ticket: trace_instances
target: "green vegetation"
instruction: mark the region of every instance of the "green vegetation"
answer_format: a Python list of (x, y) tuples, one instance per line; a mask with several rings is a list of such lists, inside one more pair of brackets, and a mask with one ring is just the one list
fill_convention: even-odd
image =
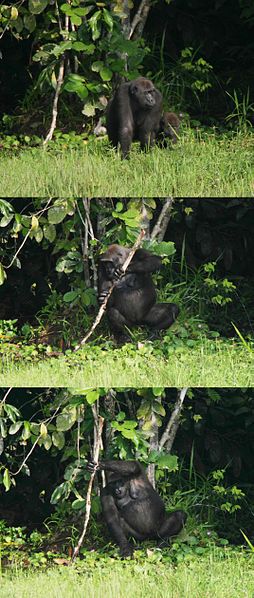
[(156, 553), (142, 562), (135, 560), (129, 563), (122, 563), (109, 558), (91, 562), (90, 567), (83, 562), (75, 567), (56, 569), (38, 572), (24, 572), (19, 569), (14, 573), (5, 573), (1, 579), (1, 598), (12, 598), (16, 595), (20, 598), (34, 598), (35, 594), (39, 598), (55, 598), (59, 596), (63, 598), (84, 598), (84, 596), (93, 596), (93, 598), (128, 598), (133, 595), (139, 598), (145, 598), (149, 596), (171, 598), (193, 598), (193, 596), (201, 596), (207, 598), (250, 598), (254, 591), (253, 566), (253, 557), (246, 556), (239, 550), (223, 555), (218, 555), (211, 550), (210, 554), (205, 557), (192, 558), (175, 566), (169, 562), (156, 562)]
[(130, 160), (123, 163), (103, 139), (96, 142), (84, 142), (84, 147), (75, 149), (68, 141), (60, 147), (57, 143), (48, 149), (38, 148), (3, 151), (0, 166), (0, 195), (8, 197), (66, 196), (115, 197), (153, 197), (173, 195), (180, 197), (209, 197), (218, 196), (251, 197), (254, 192), (254, 172), (253, 137), (251, 133), (222, 134), (218, 135), (208, 129), (206, 133), (196, 134), (190, 130), (183, 131), (179, 143), (174, 149), (162, 150), (156, 148), (146, 155), (133, 146)]
[[(254, 590), (253, 571), (253, 533), (250, 526), (253, 501), (253, 389), (240, 388), (189, 388), (186, 394), (174, 388), (93, 388), (87, 389), (25, 388), (2, 390), (0, 394), (0, 424), (5, 446), (0, 461), (1, 506), (0, 511), (0, 567), (1, 597), (58, 596), (116, 596), (173, 596), (190, 598), (194, 596), (226, 598), (252, 596)], [(70, 561), (85, 520), (87, 487), (91, 476), (86, 467), (97, 440), (97, 424), (101, 416), (104, 420), (103, 446), (98, 459), (137, 459), (155, 473), (155, 484), (168, 512), (181, 509), (187, 513), (187, 521), (181, 533), (163, 548), (159, 548), (156, 539), (135, 543), (134, 559), (121, 560), (117, 546), (113, 543), (102, 516), (98, 491), (102, 481), (99, 473), (93, 486), (89, 524), (78, 558), (72, 566)], [(168, 446), (173, 440), (173, 449)]]
[[(0, 380), (16, 386), (46, 384), (61, 386), (76, 384), (94, 386), (95, 374), (97, 386), (126, 384), (150, 386), (154, 384), (212, 386), (229, 385), (250, 386), (254, 380), (253, 325), (253, 284), (251, 276), (254, 254), (253, 200), (249, 199), (217, 200), (126, 199), (121, 201), (106, 199), (49, 199), (0, 200), (2, 243), (0, 249)], [(159, 301), (176, 304), (181, 311), (172, 327), (155, 339), (149, 329), (133, 327), (128, 333), (130, 342), (120, 348), (110, 332), (107, 317), (103, 318), (87, 342), (78, 352), (73, 351), (89, 330), (98, 312), (97, 293), (97, 266), (100, 254), (113, 242), (131, 246), (143, 226), (151, 238), (144, 241), (142, 246), (162, 256), (162, 268), (153, 275)], [(165, 208), (170, 209), (162, 230), (160, 216)]]
[[(119, 349), (101, 348), (92, 346), (81, 350), (76, 354), (50, 358), (50, 352), (44, 360), (31, 357), (32, 351), (28, 348), (23, 350), (23, 357), (18, 360), (11, 356), (11, 347), (2, 348), (2, 361), (0, 369), (0, 383), (5, 386), (7, 379), (10, 386), (43, 386), (47, 385), (56, 386), (94, 386), (95, 381), (98, 386), (125, 385), (149, 386), (154, 385), (187, 386), (253, 386), (254, 374), (254, 354), (236, 341), (220, 340), (211, 341), (203, 339), (190, 348), (182, 346), (178, 348), (168, 346), (168, 357), (163, 356), (160, 350), (158, 341), (154, 343), (145, 342), (140, 348), (132, 344)], [(38, 352), (34, 347), (33, 351)]]

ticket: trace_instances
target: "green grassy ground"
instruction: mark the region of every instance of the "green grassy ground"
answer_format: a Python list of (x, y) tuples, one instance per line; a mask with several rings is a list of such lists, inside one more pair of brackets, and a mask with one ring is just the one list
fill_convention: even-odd
[(231, 139), (227, 136), (216, 137), (212, 130), (199, 138), (192, 129), (183, 133), (177, 146), (172, 150), (162, 150), (156, 148), (148, 154), (141, 154), (137, 147), (133, 147), (130, 160), (122, 162), (117, 154), (102, 140), (86, 145), (81, 149), (72, 149), (68, 148), (52, 149), (35, 148), (21, 151), (17, 154), (2, 151), (0, 166), (0, 196), (5, 197), (84, 195), (102, 197), (166, 196), (170, 195), (182, 197), (225, 196), (254, 196), (254, 141), (253, 134), (236, 134)]
[(42, 572), (28, 573), (20, 571), (5, 574), (0, 580), (1, 587), (0, 592), (1, 598), (65, 598), (151, 598), (251, 598), (254, 594), (253, 557), (245, 558), (240, 554), (222, 558), (217, 558), (212, 554), (205, 558), (196, 558), (187, 562), (182, 562), (176, 567), (169, 563), (139, 563), (111, 561), (106, 568), (84, 566), (76, 569), (63, 567)]
[(139, 349), (129, 345), (119, 349), (110, 349), (106, 351), (97, 347), (83, 348), (80, 352), (69, 357), (49, 358), (36, 363), (31, 361), (22, 360), (14, 362), (6, 356), (0, 367), (0, 384), (4, 386), (81, 386), (85, 387), (144, 386), (204, 386), (208, 387), (233, 386), (254, 386), (254, 355), (242, 346), (228, 341), (211, 341), (207, 340), (193, 348), (179, 348), (172, 351), (167, 358), (157, 354), (149, 342)]

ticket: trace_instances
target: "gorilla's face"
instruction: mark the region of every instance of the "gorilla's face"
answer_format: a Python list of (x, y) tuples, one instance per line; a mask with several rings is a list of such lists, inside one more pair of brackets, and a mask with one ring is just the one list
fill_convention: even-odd
[(101, 255), (100, 260), (104, 266), (107, 279), (113, 281), (115, 277), (115, 270), (123, 265), (130, 251), (130, 249), (115, 244), (110, 246), (108, 250), (103, 254)]
[(144, 78), (140, 77), (130, 84), (130, 93), (133, 98), (140, 108), (147, 109), (151, 109), (155, 105), (156, 101), (156, 91), (151, 81)]
[(121, 499), (129, 495), (129, 484), (126, 480), (120, 479), (119, 479), (112, 482), (111, 483), (113, 491), (113, 495), (114, 495), (116, 499)]

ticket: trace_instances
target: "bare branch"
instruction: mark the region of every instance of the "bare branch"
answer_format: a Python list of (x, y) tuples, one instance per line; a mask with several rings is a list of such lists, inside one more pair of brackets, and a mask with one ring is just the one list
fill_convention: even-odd
[(58, 102), (60, 93), (64, 78), (65, 64), (65, 57), (63, 56), (60, 63), (58, 76), (52, 110), (52, 118), (50, 128), (46, 137), (43, 142), (43, 145), (45, 145), (50, 141), (52, 140), (53, 134), (56, 127), (56, 123), (58, 114)]
[[(86, 532), (90, 516), (91, 506), (91, 494), (94, 480), (96, 473), (96, 466), (90, 478), (88, 486), (86, 501), (86, 510), (84, 523), (82, 532), (78, 541), (78, 543), (74, 549), (72, 557), (72, 563), (78, 555), (84, 539)], [(98, 422), (98, 427), (96, 437), (96, 441), (94, 441), (93, 461), (97, 464), (99, 460), (99, 454), (102, 434), (104, 421), (104, 417), (98, 416), (95, 406), (92, 406), (93, 413), (95, 426), (97, 427)]]
[[(60, 61), (59, 72), (58, 74), (56, 88), (53, 102), (52, 111), (52, 118), (50, 128), (46, 137), (43, 142), (43, 145), (46, 145), (52, 139), (54, 131), (56, 127), (57, 118), (58, 114), (58, 103), (60, 94), (64, 79), (65, 69), (65, 54), (63, 54)], [(58, 5), (56, 1), (56, 8), (58, 11), (59, 30), (62, 37), (65, 42), (68, 38), (69, 26), (70, 19), (68, 15), (65, 15), (65, 26), (63, 30), (62, 28)], [(70, 0), (67, 0), (67, 3), (70, 4)]]
[(159, 443), (159, 451), (167, 444), (167, 451), (170, 452), (174, 441), (179, 424), (181, 412), (183, 407), (183, 403), (188, 389), (187, 387), (178, 391), (177, 395), (177, 399), (172, 413), (170, 419), (162, 436)]
[[(74, 349), (75, 352), (82, 346), (83, 346), (90, 337), (100, 322), (106, 310), (107, 304), (112, 293), (118, 281), (115, 281), (110, 288), (107, 295), (104, 300), (92, 325), (88, 332), (82, 340)], [(122, 267), (122, 274), (120, 278), (123, 277), (133, 257), (140, 245), (144, 236), (144, 232), (142, 229), (134, 245), (129, 254)]]
[(152, 231), (151, 236), (151, 240), (155, 240), (159, 242), (161, 242), (164, 238), (170, 219), (172, 209), (174, 200), (173, 198), (166, 198), (163, 206), (157, 221)]
[(130, 27), (129, 38), (130, 39), (136, 39), (140, 38), (143, 32), (145, 25), (151, 6), (151, 0), (142, 0), (138, 9), (133, 19)]

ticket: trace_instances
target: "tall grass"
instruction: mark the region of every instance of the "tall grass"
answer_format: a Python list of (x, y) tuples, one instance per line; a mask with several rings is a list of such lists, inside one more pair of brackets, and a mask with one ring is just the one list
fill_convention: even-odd
[(225, 135), (217, 136), (212, 129), (208, 133), (197, 134), (192, 130), (183, 130), (179, 143), (172, 149), (154, 149), (148, 154), (142, 154), (136, 144), (132, 147), (130, 160), (123, 162), (104, 140), (86, 145), (81, 149), (54, 149), (35, 148), (21, 151), (15, 155), (2, 151), (0, 166), (0, 196), (6, 197), (84, 195), (102, 197), (166, 196), (170, 195), (183, 197), (236, 196), (254, 196), (254, 165), (253, 136), (249, 133), (239, 133), (231, 138)]
[(206, 387), (241, 386), (245, 387), (252, 386), (254, 382), (254, 357), (249, 351), (232, 341), (211, 341), (205, 339), (194, 347), (186, 347), (172, 348), (167, 358), (152, 352), (149, 342), (139, 348), (130, 346), (127, 350), (119, 349), (97, 350), (94, 356), (90, 350), (87, 354), (85, 347), (80, 353), (75, 355), (75, 361), (63, 356), (57, 359), (53, 358), (36, 363), (21, 361), (15, 362), (7, 357), (0, 367), (0, 383), (4, 386), (57, 386), (61, 387), (70, 386), (99, 386), (103, 387), (122, 386), (142, 387), (157, 386), (174, 386), (178, 387), (187, 386)]
[(90, 567), (85, 565), (77, 568), (62, 568), (30, 573), (19, 571), (15, 574), (6, 574), (1, 580), (1, 598), (45, 598), (82, 598), (86, 596), (90, 598), (148, 598), (152, 597), (157, 598), (252, 598), (254, 590), (253, 557), (245, 558), (239, 550), (238, 554), (218, 558), (212, 553), (205, 558), (194, 558), (189, 561), (181, 563), (176, 567), (169, 563), (157, 563), (147, 559), (146, 563), (110, 561), (107, 567), (103, 566)]

